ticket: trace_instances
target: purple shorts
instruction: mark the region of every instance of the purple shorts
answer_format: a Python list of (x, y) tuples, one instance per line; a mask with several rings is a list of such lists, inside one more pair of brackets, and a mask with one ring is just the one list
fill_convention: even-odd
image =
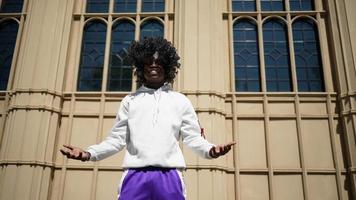
[(182, 180), (180, 172), (176, 169), (169, 168), (149, 167), (139, 168), (128, 169), (123, 175), (123, 177), (120, 191), (119, 192), (119, 200), (185, 200), (185, 195), (184, 186)]

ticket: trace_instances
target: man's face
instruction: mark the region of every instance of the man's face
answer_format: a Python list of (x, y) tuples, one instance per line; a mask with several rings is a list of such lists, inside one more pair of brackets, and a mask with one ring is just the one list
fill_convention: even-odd
[(152, 57), (152, 59), (148, 59), (146, 63), (144, 65), (144, 77), (146, 81), (145, 85), (148, 87), (156, 89), (160, 87), (164, 84), (165, 80), (165, 73), (164, 69), (158, 61), (158, 52), (156, 52)]

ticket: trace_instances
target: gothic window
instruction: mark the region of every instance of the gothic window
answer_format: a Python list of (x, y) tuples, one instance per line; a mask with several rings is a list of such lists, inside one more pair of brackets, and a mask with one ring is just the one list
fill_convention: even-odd
[(283, 0), (260, 0), (261, 4), (261, 10), (264, 11), (283, 11), (284, 9), (284, 5)]
[(14, 50), (16, 43), (17, 34), (18, 30), (18, 24), (16, 21), (12, 20), (6, 20), (1, 22), (0, 23), (0, 90), (6, 90), (7, 88), (8, 80), (12, 63), (12, 61)]
[(112, 91), (131, 91), (132, 73), (132, 66), (127, 63), (127, 55), (128, 49), (131, 43), (135, 37), (135, 25), (129, 21), (125, 20), (126, 21), (120, 21), (114, 24), (112, 32), (111, 43), (111, 49), (109, 66), (108, 81), (107, 90)]
[(232, 10), (235, 11), (255, 11), (256, 7), (256, 3), (255, 0), (232, 0)]
[(23, 4), (23, 0), (2, 0), (1, 3), (0, 8), (0, 12), (5, 13), (21, 13), (22, 11)]
[(293, 34), (294, 50), (296, 65), (298, 88), (299, 91), (324, 91), (322, 66), (320, 54), (320, 49), (319, 45), (318, 32), (315, 25), (312, 20), (308, 19), (303, 19), (297, 21), (293, 23)]
[(265, 63), (266, 81), (267, 91), (292, 91), (290, 67), (287, 32), (285, 23), (280, 20), (273, 19), (268, 21), (263, 24), (263, 33), (264, 55)]
[(136, 0), (115, 0), (115, 4), (114, 11), (120, 13), (125, 13), (136, 12), (137, 2)]
[(87, 8), (86, 12), (91, 13), (107, 13), (109, 10), (109, 0), (87, 0)]
[(141, 39), (145, 37), (163, 37), (164, 32), (164, 28), (162, 24), (156, 20), (146, 20), (148, 21), (144, 21), (141, 26)]
[[(279, 0), (231, 0), (230, 6), (232, 18), (226, 18), (236, 22), (232, 23), (233, 42), (234, 78), (235, 91), (289, 92), (320, 92), (325, 91), (321, 50), (319, 43), (318, 19), (315, 13), (317, 13), (313, 0), (291, 0), (287, 1)], [(310, 11), (307, 13), (302, 11)]]
[(164, 0), (142, 0), (142, 12), (163, 12), (164, 10), (165, 5)]
[(257, 29), (255, 24), (249, 20), (244, 19), (235, 23), (233, 28), (234, 40), (234, 49), (235, 71), (235, 83), (237, 91), (260, 91), (260, 70), (258, 49), (257, 34)]
[(94, 20), (87, 22), (84, 29), (82, 46), (82, 50), (80, 68), (78, 80), (78, 91), (101, 91), (101, 86), (102, 80), (105, 49), (106, 31), (106, 25), (101, 21), (97, 20)]
[[(77, 91), (118, 92), (116, 91), (125, 92), (130, 91), (137, 86), (133, 79), (133, 71), (127, 60), (127, 55), (128, 49), (133, 41), (146, 37), (167, 37), (165, 34), (166, 22), (172, 21), (174, 15), (170, 12), (164, 12), (166, 1), (162, 0), (98, 0), (88, 0), (81, 2), (77, 2), (76, 10), (73, 17), (75, 24), (83, 26), (80, 57), (76, 88)], [(145, 12), (155, 12), (153, 13), (143, 13)]]
[(310, 10), (314, 10), (314, 8), (313, 1), (311, 0), (291, 0), (289, 1), (290, 5), (290, 9), (293, 11), (297, 11)]

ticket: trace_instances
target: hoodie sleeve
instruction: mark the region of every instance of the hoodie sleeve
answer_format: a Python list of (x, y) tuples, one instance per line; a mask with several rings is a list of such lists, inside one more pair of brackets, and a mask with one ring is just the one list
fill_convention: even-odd
[(129, 131), (128, 130), (128, 125), (127, 127), (128, 119), (128, 105), (129, 96), (126, 96), (122, 101), (118, 112), (113, 126), (111, 130), (105, 140), (98, 144), (90, 146), (86, 150), (91, 154), (90, 161), (96, 161), (101, 160), (110, 156), (118, 152), (123, 149), (126, 145), (126, 138)]
[(209, 156), (209, 151), (214, 145), (210, 143), (201, 136), (200, 129), (197, 116), (193, 107), (188, 98), (185, 107), (185, 111), (183, 112), (182, 121), (182, 125), (180, 131), (182, 136), (183, 142), (184, 145), (191, 149), (200, 156), (207, 159), (211, 159), (210, 154)]

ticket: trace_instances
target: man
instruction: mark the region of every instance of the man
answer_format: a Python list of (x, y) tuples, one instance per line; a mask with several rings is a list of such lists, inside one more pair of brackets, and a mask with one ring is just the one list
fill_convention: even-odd
[(119, 200), (185, 200), (184, 184), (182, 179), (181, 170), (185, 168), (185, 162), (179, 144), (180, 137), (186, 146), (202, 157), (210, 159), (225, 155), (235, 143), (216, 146), (210, 143), (201, 136), (199, 123), (191, 102), (183, 94), (172, 91), (170, 86), (173, 82), (180, 64), (178, 62), (179, 58), (173, 45), (163, 38), (146, 38), (139, 42), (133, 42), (129, 50), (128, 58), (130, 62), (136, 69), (135, 74), (140, 88), (134, 93), (127, 95), (122, 101), (113, 127), (108, 137), (99, 144), (88, 147), (86, 151), (66, 144), (60, 151), (69, 158), (85, 161), (98, 161), (114, 154), (126, 147), (126, 152), (123, 164), (124, 171), (119, 191)]

